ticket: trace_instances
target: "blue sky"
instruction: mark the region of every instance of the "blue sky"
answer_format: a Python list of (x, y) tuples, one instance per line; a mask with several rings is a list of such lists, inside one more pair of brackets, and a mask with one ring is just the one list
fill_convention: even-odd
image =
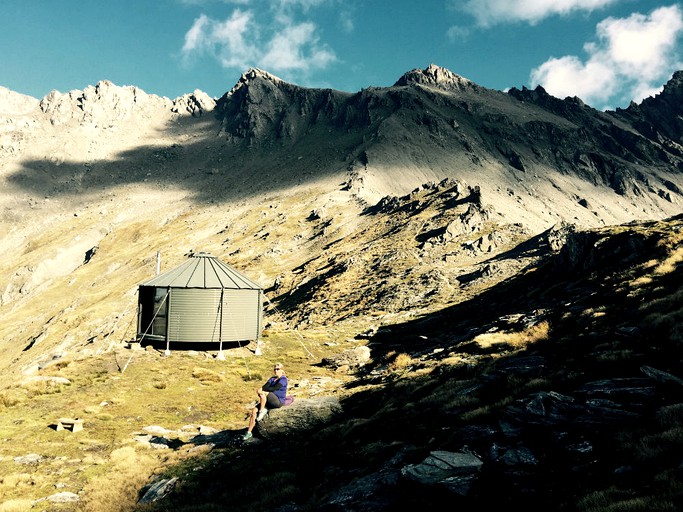
[(436, 63), (487, 88), (500, 89), (542, 86), (557, 97), (576, 96), (598, 109), (622, 107), (656, 93), (675, 71), (683, 68), (683, 6), (675, 2), (648, 0), (108, 0), (102, 3), (83, 0), (3, 0), (0, 9), (0, 46), (3, 50), (0, 68), (0, 86), (41, 99), (52, 90), (67, 92), (108, 80), (120, 86), (136, 85), (148, 93), (173, 98), (199, 89), (217, 98), (229, 90), (249, 67), (258, 67), (300, 86), (332, 88), (353, 93), (369, 86), (391, 86), (404, 72)]

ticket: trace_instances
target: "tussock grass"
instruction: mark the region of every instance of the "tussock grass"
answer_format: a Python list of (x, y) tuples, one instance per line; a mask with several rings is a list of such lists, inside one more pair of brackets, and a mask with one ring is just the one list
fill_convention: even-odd
[(411, 398), (413, 401), (420, 395), (427, 395), (422, 398), (417, 400), (422, 408), (428, 409), (439, 408), (446, 406), (450, 408), (465, 407), (470, 407), (479, 403), (479, 399), (475, 394), (466, 392), (475, 381), (454, 380), (453, 382), (447, 382), (442, 385), (435, 388), (433, 383), (428, 383), (424, 386), (418, 388)]
[(33, 505), (33, 501), (28, 499), (23, 499), (11, 499), (4, 502), (0, 503), (0, 512), (25, 512), (34, 508)]
[(139, 497), (138, 492), (146, 484), (149, 474), (158, 463), (155, 457), (138, 451), (134, 448), (128, 446), (112, 450), (109, 462), (111, 467), (111, 471), (91, 479), (83, 496), (82, 509), (103, 512), (118, 512), (122, 510), (132, 510)]
[(523, 349), (531, 344), (548, 339), (550, 329), (550, 325), (548, 321), (542, 321), (527, 328), (521, 331), (511, 332), (500, 331), (481, 334), (475, 337), (473, 341), (482, 348), (486, 349), (498, 345), (505, 345), (512, 349)]
[(61, 393), (69, 385), (49, 380), (31, 380), (6, 388), (0, 392), (0, 405), (7, 407), (11, 407), (28, 402), (33, 398), (43, 395), (49, 395)]
[(465, 422), (475, 422), (484, 420), (501, 407), (509, 405), (514, 401), (513, 397), (507, 397), (497, 402), (484, 405), (465, 412), (461, 414), (461, 420)]
[(47, 380), (49, 381), (34, 381), (24, 384), (21, 386), (25, 391), (27, 397), (30, 398), (40, 395), (45, 395), (50, 394), (61, 393), (67, 385)]
[(7, 475), (3, 476), (0, 480), (0, 489), (3, 487), (12, 488), (27, 487), (31, 487), (36, 485), (36, 480), (34, 476), (28, 473), (14, 473)]
[(225, 381), (224, 376), (214, 371), (204, 368), (198, 367), (193, 369), (192, 376), (203, 384), (221, 383)]
[[(646, 276), (642, 276), (635, 279), (629, 283), (631, 287), (636, 288), (641, 288), (645, 286), (653, 283), (653, 278), (647, 274)], [(632, 291), (633, 296), (637, 296), (637, 289)]]
[(676, 270), (678, 265), (683, 261), (683, 247), (678, 247), (673, 250), (671, 254), (666, 258), (654, 269), (654, 273), (660, 275), (670, 274)]
[(596, 361), (603, 362), (610, 362), (614, 363), (631, 360), (634, 355), (634, 350), (630, 349), (616, 349), (612, 350), (606, 350), (600, 353), (595, 355)]
[(26, 402), (27, 398), (25, 393), (20, 390), (15, 388), (16, 389), (7, 389), (0, 391), (0, 405), (4, 407), (12, 407), (18, 404)]
[(410, 367), (414, 363), (413, 359), (409, 354), (405, 353), (400, 353), (395, 356), (389, 365), (389, 371), (399, 371), (404, 370)]
[(246, 382), (260, 382), (264, 380), (263, 374), (259, 373), (248, 373), (243, 375), (242, 374), (241, 379)]
[(646, 314), (642, 321), (642, 328), (651, 332), (657, 337), (675, 345), (679, 345), (683, 344), (683, 308), (680, 307), (683, 302), (683, 289), (679, 289), (672, 294), (650, 301), (641, 308)]

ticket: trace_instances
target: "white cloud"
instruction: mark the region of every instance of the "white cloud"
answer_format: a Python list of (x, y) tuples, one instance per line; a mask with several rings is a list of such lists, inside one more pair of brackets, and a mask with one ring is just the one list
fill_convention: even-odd
[(343, 31), (347, 33), (353, 32), (354, 28), (354, 21), (350, 11), (343, 11), (339, 13), (339, 24)]
[(205, 28), (209, 21), (207, 17), (203, 15), (196, 19), (189, 31), (185, 35), (185, 40), (182, 52), (184, 55), (196, 51), (201, 50), (205, 45)]
[(676, 43), (683, 30), (683, 13), (678, 5), (656, 9), (647, 15), (635, 13), (626, 18), (608, 18), (599, 23), (596, 30), (597, 42), (584, 44), (584, 49), (588, 55), (584, 63), (576, 55), (550, 59), (532, 71), (530, 79), (532, 86), (540, 84), (551, 94), (558, 97), (577, 96), (592, 105), (612, 99), (619, 101), (639, 101), (657, 92), (673, 71), (680, 68), (679, 57), (676, 52)]
[(534, 24), (545, 18), (555, 15), (565, 15), (579, 11), (588, 12), (606, 7), (622, 0), (468, 0), (460, 8), (474, 17), (478, 26), (487, 27), (503, 22), (523, 21)]
[(271, 39), (266, 50), (260, 58), (261, 65), (264, 69), (283, 70), (305, 70), (309, 68), (324, 68), (336, 59), (334, 54), (319, 45), (315, 33), (315, 26), (311, 23), (303, 23), (286, 26)]
[(679, 6), (657, 8), (648, 16), (636, 13), (627, 18), (621, 19), (609, 18), (601, 22), (597, 28), (598, 38), (607, 43), (606, 48), (597, 50), (598, 55), (602, 50), (606, 53), (605, 58), (611, 60), (625, 75), (641, 75), (643, 79), (650, 80), (658, 78), (662, 73), (662, 69), (671, 63), (672, 51), (683, 27), (683, 17)]
[(185, 36), (185, 40), (182, 52), (184, 63), (189, 62), (195, 55), (209, 54), (215, 57), (225, 66), (247, 67), (253, 57), (254, 50), (245, 37), (253, 30), (252, 14), (248, 11), (235, 10), (231, 17), (221, 22), (202, 15), (196, 19), (192, 26)]
[(455, 25), (448, 28), (446, 35), (451, 41), (458, 40), (467, 40), (472, 33), (472, 29), (469, 27)]
[(322, 5), (329, 2), (331, 0), (276, 0), (274, 3), (278, 6), (283, 9), (290, 8), (296, 8), (301, 7), (305, 11), (312, 8)]
[(578, 96), (590, 104), (595, 101), (605, 101), (613, 94), (616, 87), (616, 74), (614, 69), (599, 60), (591, 60), (584, 64), (575, 56), (566, 56), (561, 58), (551, 58), (539, 67), (532, 71), (531, 82), (534, 86), (540, 83), (547, 92), (557, 97), (562, 98), (569, 96)]
[(254, 66), (277, 74), (290, 72), (305, 75), (316, 69), (323, 69), (333, 62), (337, 60), (335, 53), (325, 44), (320, 41), (316, 24), (310, 21), (297, 21), (298, 8), (306, 11), (330, 0), (279, 0), (273, 3), (265, 2), (271, 9), (234, 10), (230, 17), (221, 21), (202, 15), (197, 19), (185, 35), (185, 41), (182, 51), (183, 59), (186, 64), (197, 56), (208, 55), (214, 57), (224, 68), (237, 68), (241, 70)]

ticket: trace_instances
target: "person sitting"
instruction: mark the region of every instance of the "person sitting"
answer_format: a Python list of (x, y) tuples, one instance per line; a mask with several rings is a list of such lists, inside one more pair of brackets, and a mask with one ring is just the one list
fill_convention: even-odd
[(268, 409), (278, 408), (284, 405), (287, 395), (288, 380), (284, 372), (284, 366), (280, 363), (274, 364), (274, 373), (261, 388), (257, 388), (258, 402), (256, 406), (251, 410), (248, 429), (243, 437), (244, 441), (253, 437), (252, 431), (257, 421), (262, 421), (267, 413)]

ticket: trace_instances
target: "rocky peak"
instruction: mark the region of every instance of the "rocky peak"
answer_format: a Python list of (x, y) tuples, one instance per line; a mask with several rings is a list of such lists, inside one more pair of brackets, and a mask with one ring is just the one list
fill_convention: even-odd
[(667, 93), (680, 95), (683, 90), (683, 71), (678, 70), (674, 73), (669, 81), (665, 84), (664, 88), (664, 92)]
[(261, 69), (252, 67), (242, 74), (239, 80), (227, 94), (226, 96), (231, 96), (240, 90), (246, 87), (247, 88), (252, 84), (259, 81), (265, 81), (270, 82), (275, 85), (279, 85), (285, 83), (283, 80)]
[(447, 69), (431, 63), (426, 69), (422, 69), (416, 68), (404, 74), (394, 85), (397, 86), (405, 86), (413, 84), (418, 84), (438, 87), (444, 89), (462, 89), (465, 87), (471, 88), (475, 85), (473, 82), (454, 73)]
[(306, 88), (288, 82), (258, 68), (251, 68), (242, 75), (234, 87), (219, 99), (216, 105), (217, 115), (221, 118), (222, 130), (232, 142), (245, 141), (249, 144), (270, 144), (282, 140), (293, 141), (304, 135), (312, 126), (328, 123), (334, 124), (340, 109), (344, 109), (346, 99), (350, 94), (326, 89)]

